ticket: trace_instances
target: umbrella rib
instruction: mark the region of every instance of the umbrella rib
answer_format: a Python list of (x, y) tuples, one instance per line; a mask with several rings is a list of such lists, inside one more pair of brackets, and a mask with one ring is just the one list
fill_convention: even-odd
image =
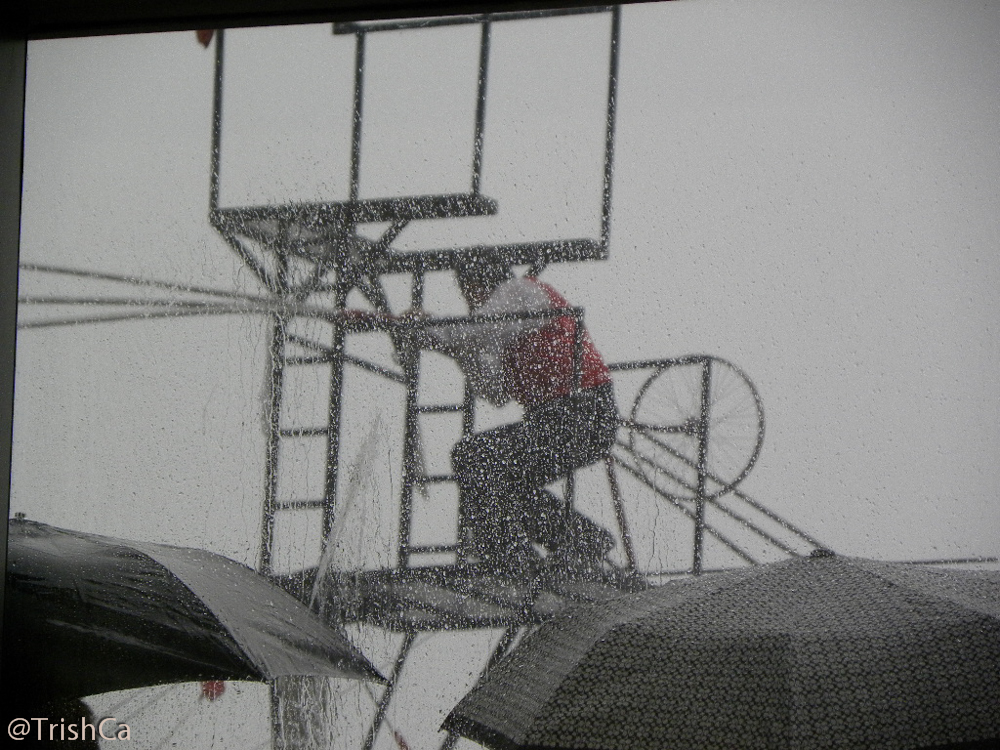
[(508, 664), (467, 694), (446, 718), (445, 727), (494, 750), (540, 750), (544, 748), (799, 746), (829, 745), (831, 737), (850, 747), (881, 746), (888, 736), (904, 747), (994, 746), (997, 729), (996, 630), (999, 611), (971, 613), (952, 606), (965, 596), (995, 607), (1000, 579), (956, 571), (929, 573), (882, 562), (833, 555), (794, 559), (731, 571), (721, 576), (668, 584), (584, 613), (565, 614), (539, 627)]
[[(326, 622), (273, 583), (245, 565), (206, 550), (115, 538), (65, 529), (20, 518), (11, 520), (8, 560), (24, 581), (14, 605), (19, 617), (8, 621), (12, 637), (25, 645), (10, 664), (52, 695), (84, 696), (169, 682), (195, 682), (212, 679), (269, 681), (280, 675), (309, 674), (381, 679), (377, 671), (350, 642), (344, 630)], [(162, 689), (131, 700), (132, 711), (144, 715), (168, 693)], [(151, 739), (155, 745), (166, 734), (164, 746), (176, 740), (187, 717), (171, 729), (174, 717)], [(110, 642), (121, 657), (109, 663), (99, 653)], [(84, 612), (77, 604), (81, 596), (88, 602)], [(35, 604), (40, 597), (48, 597), (44, 606)]]
[(894, 564), (913, 565), (952, 565), (989, 563), (990, 564), (1000, 562), (1000, 558), (994, 557), (970, 557), (968, 558), (957, 558), (925, 559), (898, 561), (890, 561)]
[[(211, 617), (226, 636), (229, 643), (229, 647), (238, 654), (243, 664), (249, 667), (245, 672), (267, 678), (259, 663), (247, 650), (233, 630), (205, 599), (188, 581), (186, 576), (179, 574), (175, 566), (162, 562), (152, 553), (143, 548), (146, 544), (133, 542), (128, 545), (129, 549), (145, 557), (157, 566), (162, 568), (170, 573), (180, 586), (187, 590), (193, 600), (200, 602), (204, 605), (206, 613)], [(226, 558), (220, 556), (221, 560), (237, 565)]]
[[(980, 615), (992, 617), (997, 617), (997, 612), (987, 612), (962, 600), (953, 598), (944, 591), (936, 591), (930, 594), (924, 587), (902, 577), (898, 578), (887, 574), (881, 570), (875, 569), (863, 563), (875, 563), (880, 566), (899, 566), (901, 563), (862, 560), (860, 565), (856, 562), (852, 565), (853, 569), (865, 575), (869, 576), (889, 585), (901, 588), (925, 598), (931, 596), (935, 596), (946, 600), (967, 610), (973, 611)], [(949, 575), (943, 571), (938, 572), (943, 576)]]

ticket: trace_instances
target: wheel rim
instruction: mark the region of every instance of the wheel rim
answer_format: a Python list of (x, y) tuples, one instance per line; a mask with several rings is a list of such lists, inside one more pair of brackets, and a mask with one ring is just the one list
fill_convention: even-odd
[(763, 442), (764, 420), (760, 397), (750, 379), (733, 364), (717, 357), (703, 356), (668, 363), (654, 372), (638, 391), (628, 423), (630, 451), (646, 473), (655, 473), (658, 486), (679, 498), (713, 499), (730, 491), (750, 473), (757, 459)]

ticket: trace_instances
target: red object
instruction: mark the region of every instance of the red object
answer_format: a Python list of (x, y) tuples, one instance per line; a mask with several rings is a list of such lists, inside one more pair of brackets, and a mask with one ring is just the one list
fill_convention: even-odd
[(409, 746), (400, 732), (394, 730), (393, 736), (396, 743), (400, 750), (410, 750)]
[(201, 694), (202, 698), (206, 698), (210, 701), (214, 701), (225, 693), (225, 682), (220, 680), (214, 680), (212, 681), (206, 681), (201, 683)]
[[(512, 396), (522, 405), (532, 407), (553, 399), (567, 396), (572, 390), (575, 371), (574, 357), (576, 322), (574, 317), (561, 316), (519, 341), (507, 355), (508, 370), (510, 374)], [(610, 373), (585, 329), (582, 333), (582, 376), (581, 387), (586, 390), (611, 381)], [(569, 309), (569, 303), (552, 287), (531, 277), (524, 277), (544, 290), (549, 299), (550, 309)]]
[(203, 47), (207, 48), (211, 42), (214, 35), (214, 30), (210, 29), (206, 30), (203, 29), (196, 32), (198, 41), (202, 44)]

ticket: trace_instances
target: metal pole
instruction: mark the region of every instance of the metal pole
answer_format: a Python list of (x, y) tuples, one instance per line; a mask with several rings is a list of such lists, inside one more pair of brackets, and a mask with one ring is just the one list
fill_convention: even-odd
[[(328, 406), (327, 456), (326, 460), (323, 517), (323, 526), (321, 542), (321, 554), (325, 551), (334, 522), (336, 510), (336, 498), (339, 467), (340, 428), (343, 397), (343, 381), (345, 358), (345, 331), (341, 322), (333, 322), (333, 338), (329, 355), (331, 373)], [(338, 284), (335, 302), (335, 309), (340, 312), (345, 308), (347, 291), (342, 284)]]
[[(362, 115), (364, 92), (364, 72), (365, 42), (366, 36), (363, 31), (359, 31), (356, 36), (355, 85), (353, 107), (353, 118), (352, 141), (350, 169), (350, 202), (358, 201), (359, 191), (361, 147)], [(353, 233), (353, 215), (350, 228)]]
[(583, 324), (583, 310), (580, 308), (573, 308), (572, 313), (574, 324), (573, 361), (573, 383), (572, 392), (576, 393), (582, 389), (583, 371), (584, 344), (585, 330)]
[(286, 329), (286, 321), (283, 315), (272, 313), (272, 335), (269, 350), (269, 359), (270, 395), (268, 421), (268, 437), (265, 462), (265, 493), (261, 532), (258, 569), (265, 575), (272, 573), (272, 561), (274, 526), (277, 501), (278, 456), (280, 437), (280, 413), (284, 375), (284, 352)]
[(695, 505), (694, 551), (693, 556), (692, 571), (693, 575), (700, 575), (702, 571), (704, 533), (705, 525), (707, 469), (709, 416), (711, 393), (711, 360), (707, 359), (703, 365), (701, 384), (701, 400), (698, 430), (698, 450), (697, 481)]
[[(681, 500), (674, 496), (664, 492), (639, 469), (626, 463), (620, 456), (612, 454), (611, 460), (634, 478), (653, 491), (668, 502), (680, 512), (692, 520), (696, 519), (696, 513), (687, 509)], [(744, 551), (734, 542), (706, 522), (703, 528), (706, 533), (710, 534), (737, 555), (749, 563), (757, 564), (757, 560)], [(627, 451), (629, 447), (618, 442), (617, 446)], [(660, 467), (654, 467), (658, 471)], [(633, 458), (640, 458), (634, 455)]]
[(210, 178), (210, 213), (216, 211), (219, 205), (219, 188), (221, 148), (222, 97), (223, 83), (224, 29), (218, 29), (216, 33), (216, 44), (215, 75), (213, 101), (213, 115)]
[(397, 550), (397, 566), (404, 569), (408, 567), (411, 530), (413, 490), (421, 469), (419, 457), (419, 423), (418, 405), (419, 349), (413, 348), (403, 352), (403, 365), (406, 381), (403, 472), (400, 505), (399, 535)]
[(621, 10), (618, 5), (612, 9), (609, 72), (609, 82), (607, 112), (607, 125), (605, 145), (605, 161), (602, 216), (601, 245), (603, 251), (607, 253), (610, 242), (612, 184), (615, 138), (620, 38)]
[[(260, 557), (260, 570), (265, 574), (272, 573), (275, 514), (278, 502), (277, 491), (282, 396), (284, 387), (285, 350), (288, 316), (282, 313), (272, 313), (273, 326), (271, 344), (269, 350), (270, 392), (265, 494), (261, 534)], [(279, 251), (277, 257), (278, 268), (276, 282), (279, 294), (284, 296), (288, 289), (288, 259), (284, 252)]]
[(634, 551), (621, 496), (619, 484), (614, 469), (614, 461), (610, 455), (605, 458), (605, 467), (612, 498), (612, 502), (622, 539), (623, 546), (629, 570), (635, 573), (636, 565)]
[[(580, 393), (582, 389), (583, 370), (584, 340), (585, 330), (583, 324), (583, 311), (579, 308), (573, 308), (574, 331), (573, 352), (573, 376), (572, 393)], [(571, 471), (566, 475), (564, 493), (565, 509), (567, 514), (566, 521), (569, 522), (569, 514), (573, 509), (575, 493), (575, 471)]]
[[(399, 350), (406, 388), (404, 422), (404, 440), (403, 473), (400, 500), (400, 513), (397, 546), (397, 564), (399, 568), (408, 568), (410, 549), (413, 492), (423, 467), (420, 452), (418, 396), (419, 362), (420, 352), (418, 347), (405, 346)], [(413, 272), (410, 297), (411, 310), (422, 310), (424, 289), (424, 269), (418, 269)]]
[[(796, 554), (794, 549), (756, 524), (752, 520), (717, 502), (713, 505), (723, 514), (740, 522), (749, 531), (755, 533), (769, 543), (787, 553)], [(733, 490), (733, 495), (739, 498), (786, 529), (802, 538), (812, 546), (818, 548), (823, 547), (786, 522), (780, 517), (752, 501), (737, 490)], [(669, 445), (650, 434), (643, 433), (643, 437), (650, 442), (689, 466), (697, 470), (698, 464)], [(697, 484), (692, 485), (676, 474), (664, 471), (672, 481), (685, 488), (697, 493)], [(650, 459), (633, 452), (632, 456), (642, 463), (651, 464)], [(723, 480), (706, 471), (706, 480), (711, 480), (723, 485)]]
[(491, 24), (489, 20), (482, 22), (479, 68), (477, 103), (474, 138), (471, 192), (477, 196), (480, 192), (483, 143), (483, 137), (485, 121), (486, 99), (491, 33)]

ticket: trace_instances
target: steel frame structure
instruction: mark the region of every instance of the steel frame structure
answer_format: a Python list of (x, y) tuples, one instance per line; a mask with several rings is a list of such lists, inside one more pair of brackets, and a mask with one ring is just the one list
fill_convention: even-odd
[[(692, 463), (697, 477), (688, 500), (660, 489), (647, 460), (620, 438), (604, 466), (626, 563), (621, 570), (577, 580), (516, 582), (501, 580), (464, 561), (460, 544), (423, 546), (411, 544), (413, 492), (426, 484), (456, 481), (454, 475), (426, 475), (420, 461), (420, 420), (425, 414), (460, 414), (463, 436), (474, 429), (475, 398), (469, 387), (453, 403), (419, 404), (420, 351), (405, 344), (396, 324), (349, 319), (347, 296), (356, 288), (377, 312), (391, 313), (382, 278), (391, 273), (410, 277), (410, 308), (423, 309), (425, 274), (476, 262), (485, 253), (536, 275), (552, 262), (606, 259), (609, 249), (620, 26), (620, 9), (612, 7), (491, 14), (418, 20), (334, 24), (334, 33), (356, 37), (349, 190), (347, 201), (229, 208), (219, 206), (225, 33), (217, 35), (210, 199), (210, 222), (276, 300), (270, 349), (270, 415), (259, 557), (261, 570), (304, 598), (325, 572), (316, 568), (275, 577), (275, 521), (280, 514), (314, 510), (322, 513), (316, 559), (321, 561), (336, 514), (345, 367), (357, 367), (402, 386), (405, 391), (402, 480), (398, 506), (399, 526), (394, 567), (332, 580), (338, 612), (326, 614), (342, 620), (367, 623), (406, 634), (363, 746), (369, 750), (376, 740), (397, 681), (418, 631), (462, 628), (503, 628), (504, 633), (487, 663), (487, 668), (506, 651), (523, 629), (578, 601), (595, 601), (641, 584), (620, 489), (619, 471), (639, 480), (693, 521), (693, 558), (688, 573), (704, 572), (704, 537), (712, 535), (746, 561), (754, 558), (706, 520), (706, 506), (722, 493), (708, 468), (713, 357), (698, 357), (617, 364), (613, 371), (651, 370), (650, 381), (666, 369), (687, 365), (701, 367), (699, 406), (693, 423), (659, 426), (660, 432), (684, 433), (696, 439), (698, 455), (679, 458)], [(498, 22), (592, 13), (610, 14), (609, 60), (600, 237), (402, 252), (393, 250), (393, 242), (411, 221), (493, 215), (498, 204), (481, 192), (482, 161), (492, 27)], [(459, 24), (480, 25), (479, 55), (471, 178), (466, 193), (371, 199), (360, 198), (361, 150), (367, 36), (374, 33)], [(278, 480), (283, 441), (310, 437), (327, 441), (323, 497), (279, 499)], [(285, 379), (291, 367), (329, 367), (326, 424), (284, 425)], [(346, 354), (347, 337), (354, 333), (378, 330), (393, 337), (399, 370)], [(776, 521), (795, 539), (787, 543), (751, 523), (748, 527), (785, 552), (795, 554), (796, 545), (818, 546), (813, 539), (743, 495), (742, 502)], [(325, 341), (294, 331), (299, 318), (327, 320), (331, 327)], [(761, 420), (760, 434), (744, 471), (722, 489), (730, 492), (755, 462), (762, 437), (762, 412), (752, 383), (749, 387)], [(376, 241), (359, 235), (358, 225), (386, 221), (389, 226)], [(414, 555), (451, 555), (454, 562), (443, 565), (414, 564)], [(307, 304), (312, 295), (333, 296), (324, 313)], [(476, 317), (421, 322), (425, 325), (486, 322)], [(578, 363), (583, 310), (567, 311), (576, 319)], [(565, 501), (573, 503), (574, 475), (566, 477)], [(747, 524), (746, 516), (727, 508), (725, 512)], [(636, 429), (635, 420), (623, 420), (624, 429)], [(441, 747), (450, 748), (456, 739), (450, 736)]]
[[(415, 418), (408, 415), (414, 405), (418, 359), (404, 363), (403, 372), (394, 373), (356, 361), (344, 354), (344, 337), (351, 327), (337, 322), (352, 289), (358, 289), (377, 311), (390, 312), (381, 277), (387, 274), (408, 274), (411, 278), (411, 308), (423, 307), (424, 274), (472, 262), (484, 252), (516, 265), (529, 265), (535, 274), (552, 262), (608, 257), (620, 19), (620, 9), (607, 7), (475, 15), (410, 21), (335, 24), (334, 33), (355, 35), (355, 59), (349, 192), (347, 201), (269, 206), (222, 207), (219, 203), (222, 135), (225, 33), (217, 33), (209, 216), (213, 226), (284, 309), (273, 313), (271, 356), (271, 415), (267, 454), (267, 477), (259, 557), (261, 571), (272, 573), (275, 516), (286, 511), (322, 509), (321, 541), (327, 538), (335, 519), (344, 365), (361, 365), (406, 385), (408, 409), (406, 432), (407, 446), (414, 440)], [(412, 220), (492, 215), (497, 211), (497, 203), (481, 193), (482, 154), (492, 25), (498, 22), (607, 12), (610, 16), (609, 63), (600, 237), (406, 252), (393, 251), (392, 242)], [(373, 32), (474, 23), (481, 28), (470, 191), (460, 194), (408, 196), (382, 199), (360, 199), (360, 185), (366, 37)], [(309, 435), (327, 439), (327, 465), (323, 497), (283, 502), (276, 495), (280, 446), (284, 439)], [(325, 364), (331, 368), (327, 425), (289, 429), (281, 428), (283, 383), (288, 367)], [(320, 292), (334, 295), (328, 317), (334, 330), (331, 342), (306, 341), (289, 331), (296, 316), (293, 307)], [(391, 222), (377, 242), (358, 235), (359, 224)], [(448, 409), (466, 412), (466, 426), (472, 425), (468, 398)], [(404, 480), (404, 495), (413, 489), (413, 471), (408, 468)], [(312, 350), (309, 356), (288, 355), (290, 346)], [(400, 550), (407, 550), (407, 541), (401, 539)]]
[[(274, 575), (276, 519), (282, 514), (320, 511), (321, 521), (315, 560), (321, 560), (335, 520), (341, 452), (341, 413), (343, 408), (345, 367), (359, 367), (405, 388), (404, 449), (395, 568), (369, 581), (362, 605), (353, 607), (354, 616), (372, 619), (382, 626), (398, 627), (408, 632), (364, 744), (369, 749), (374, 743), (416, 631), (458, 621), (467, 627), (505, 627), (507, 633), (491, 660), (497, 658), (530, 615), (537, 590), (515, 591), (513, 606), (496, 595), (497, 580), (478, 587), (488, 612), (465, 609), (464, 616), (428, 603), (455, 586), (454, 573), (461, 566), (458, 545), (422, 547), (411, 544), (412, 498), (416, 486), (455, 480), (453, 476), (429, 476), (422, 472), (419, 459), (419, 428), (423, 414), (460, 413), (463, 434), (473, 431), (475, 401), (469, 388), (452, 404), (419, 405), (420, 353), (396, 340), (398, 370), (345, 354), (348, 334), (372, 327), (345, 320), (349, 294), (356, 288), (377, 312), (391, 312), (381, 277), (391, 273), (410, 276), (410, 307), (423, 308), (425, 274), (474, 262), (485, 252), (512, 265), (526, 265), (537, 275), (551, 262), (607, 258), (609, 243), (620, 18), (618, 7), (489, 14), (410, 21), (336, 24), (333, 33), (355, 35), (355, 60), (348, 196), (346, 201), (275, 206), (222, 207), (219, 203), (225, 46), (224, 31), (216, 35), (216, 62), (209, 216), (212, 224), (281, 307), (273, 313), (270, 352), (270, 415), (258, 566), (264, 574)], [(497, 22), (606, 12), (610, 17), (608, 86), (605, 113), (604, 161), (599, 237), (405, 252), (395, 252), (392, 243), (412, 220), (493, 215), (498, 204), (481, 193), (482, 160), (492, 28)], [(480, 26), (479, 53), (472, 163), (468, 192), (364, 200), (360, 195), (366, 44), (369, 33), (472, 23)], [(280, 498), (278, 485), (283, 442), (313, 438), (326, 441), (323, 497)], [(325, 424), (285, 425), (286, 380), (291, 367), (328, 367), (329, 377)], [(329, 338), (318, 340), (295, 331), (301, 308), (316, 294), (332, 297), (324, 318), (330, 322)], [(411, 566), (414, 554), (453, 554), (457, 564), (450, 570)], [(421, 580), (426, 584), (417, 608), (434, 613), (422, 620), (400, 604)], [(358, 234), (359, 225), (387, 221), (389, 226), (375, 242)], [(284, 585), (302, 593), (313, 576), (288, 576)], [(590, 586), (590, 597), (606, 593), (606, 586)], [(582, 311), (571, 312), (580, 323)], [(402, 621), (390, 615), (403, 611)]]

